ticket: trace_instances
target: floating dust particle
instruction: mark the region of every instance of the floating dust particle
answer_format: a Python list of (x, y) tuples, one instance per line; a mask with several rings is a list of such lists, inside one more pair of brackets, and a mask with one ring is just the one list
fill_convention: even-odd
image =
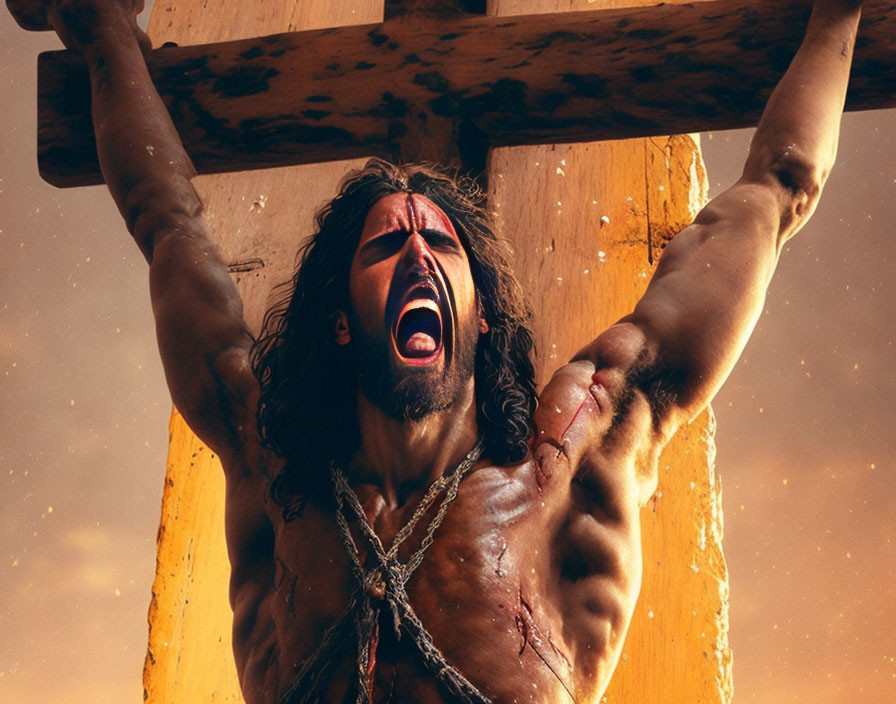
[(788, 480), (789, 479), (786, 478), (782, 479), (782, 484), (783, 486), (787, 486), (788, 484)]
[(146, 145), (146, 149), (147, 153), (151, 156), (154, 156), (154, 146), (152, 145)]
[(600, 219), (601, 226), (605, 226), (610, 224), (610, 218), (606, 215), (602, 215)]

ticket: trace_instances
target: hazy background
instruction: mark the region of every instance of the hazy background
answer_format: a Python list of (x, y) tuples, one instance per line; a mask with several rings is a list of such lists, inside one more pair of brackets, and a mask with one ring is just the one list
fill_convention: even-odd
[[(38, 51), (60, 47), (55, 37), (21, 32), (4, 9), (0, 11), (0, 86), (4, 126), (0, 132), (0, 595), (0, 702), (139, 702), (167, 440), (169, 400), (155, 349), (144, 262), (128, 237), (104, 188), (59, 191), (38, 179), (35, 154), (35, 64)], [(731, 573), (731, 617), (737, 702), (892, 703), (896, 687), (896, 570), (894, 407), (896, 403), (896, 286), (891, 225), (896, 219), (896, 110), (846, 116), (839, 160), (814, 220), (787, 249), (769, 295), (766, 314), (737, 369), (714, 405), (719, 419), (718, 466), (724, 489), (727, 556)], [(747, 151), (750, 131), (704, 134), (703, 147), (714, 194), (735, 180)]]

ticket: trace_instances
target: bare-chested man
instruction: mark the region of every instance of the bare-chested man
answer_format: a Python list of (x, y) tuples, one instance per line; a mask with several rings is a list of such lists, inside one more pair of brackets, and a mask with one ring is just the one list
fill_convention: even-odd
[(375, 162), (351, 178), (318, 218), (319, 230), (287, 295), (268, 315), (263, 336), (255, 342), (242, 319), (240, 299), (206, 232), (190, 162), (147, 75), (141, 52), (148, 44), (134, 21), (138, 0), (48, 0), (52, 23), (68, 46), (83, 52), (90, 68), (98, 149), (107, 184), (148, 262), (161, 351), (174, 402), (193, 428), (221, 457), (227, 477), (227, 521), (236, 662), (246, 701), (597, 702), (613, 673), (639, 590), (641, 571), (639, 510), (656, 488), (658, 454), (679, 425), (702, 410), (728, 374), (755, 323), (781, 247), (809, 219), (833, 161), (861, 0), (817, 0), (804, 43), (766, 108), (740, 181), (709, 204), (668, 246), (650, 286), (634, 311), (597, 337), (552, 376), (536, 405), (525, 304), (476, 193), (435, 170)]

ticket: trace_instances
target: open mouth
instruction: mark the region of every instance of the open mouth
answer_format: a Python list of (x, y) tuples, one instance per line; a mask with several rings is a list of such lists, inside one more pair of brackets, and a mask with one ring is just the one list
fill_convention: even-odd
[(442, 349), (443, 327), (442, 316), (438, 303), (438, 296), (432, 288), (426, 286), (416, 288), (409, 292), (407, 298), (398, 315), (393, 330), (393, 336), (396, 350), (401, 357), (406, 359), (423, 360), (434, 356)]

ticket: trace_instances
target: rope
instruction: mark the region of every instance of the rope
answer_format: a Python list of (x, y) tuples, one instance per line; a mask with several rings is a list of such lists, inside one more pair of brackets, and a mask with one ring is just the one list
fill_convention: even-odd
[[(342, 651), (352, 630), (357, 643), (356, 682), (356, 704), (369, 704), (372, 697), (380, 613), (384, 602), (391, 611), (396, 638), (400, 639), (403, 631), (408, 634), (419, 650), (428, 669), (461, 704), (492, 704), (465, 677), (448, 663), (412, 607), (405, 587), (409, 579), (421, 563), (447, 513), (448, 506), (456, 499), (461, 480), (472, 468), (483, 452), (481, 439), (473, 447), (452, 473), (443, 475), (430, 486), (409, 520), (398, 533), (387, 551), (367, 519), (360, 501), (339, 467), (331, 462), (330, 473), (336, 505), (335, 518), (357, 587), (347, 606), (325, 632), (315, 651), (305, 660), (296, 677), (281, 699), (281, 704), (312, 704), (318, 700), (326, 683), (324, 675), (336, 661), (335, 654)], [(399, 549), (444, 489), (445, 495), (426, 531), (419, 547), (404, 564), (398, 558)], [(375, 566), (365, 572), (345, 514), (347, 508), (351, 511), (370, 547)]]

